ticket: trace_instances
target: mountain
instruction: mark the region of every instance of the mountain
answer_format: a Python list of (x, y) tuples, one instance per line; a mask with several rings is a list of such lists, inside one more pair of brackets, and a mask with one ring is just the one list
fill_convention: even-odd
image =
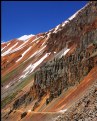
[[(97, 1), (90, 1), (87, 5), (77, 12), (67, 20), (63, 22), (51, 30), (44, 33), (40, 33), (36, 35), (30, 34), (32, 35), (25, 35), (21, 37), (11, 40), (7, 42), (1, 43), (1, 76), (2, 74), (1, 83), (1, 98), (2, 116), (2, 120), (7, 121), (19, 120), (28, 121), (65, 121), (86, 120), (90, 121), (91, 120), (96, 121), (96, 112), (95, 108), (96, 104), (97, 84)], [(85, 109), (87, 113), (85, 115)], [(87, 111), (90, 110), (90, 112)]]

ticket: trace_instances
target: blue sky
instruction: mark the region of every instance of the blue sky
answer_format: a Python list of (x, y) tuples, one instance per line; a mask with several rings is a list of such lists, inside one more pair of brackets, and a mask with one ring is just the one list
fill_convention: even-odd
[(1, 6), (1, 41), (9, 41), (9, 40), (23, 36), (23, 35), (36, 34), (40, 33), (45, 32), (53, 28), (67, 19), (77, 11), (83, 7), (84, 6), (85, 6), (88, 1), (35, 1), (2, 1)]

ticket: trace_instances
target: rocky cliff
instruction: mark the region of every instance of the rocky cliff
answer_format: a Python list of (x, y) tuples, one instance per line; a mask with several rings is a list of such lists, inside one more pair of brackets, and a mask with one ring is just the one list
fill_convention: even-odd
[[(31, 89), (32, 94), (32, 98), (30, 99), (37, 99), (33, 108), (33, 110), (35, 109), (41, 100), (42, 96), (49, 94), (49, 96), (46, 100), (46, 104), (47, 104), (60, 95), (64, 89), (67, 90), (68, 88), (69, 87), (76, 84), (76, 83), (80, 83), (81, 80), (90, 72), (93, 67), (97, 65), (97, 2), (90, 2), (87, 6), (78, 13), (75, 18), (68, 22), (62, 29), (61, 28), (61, 23), (59, 27), (60, 31), (57, 32), (57, 34), (53, 33), (51, 34), (49, 39), (48, 40), (48, 45), (47, 43), (48, 48), (54, 44), (54, 49), (53, 47), (46, 51), (49, 51), (47, 52), (55, 51), (55, 47), (56, 48), (58, 49), (56, 51), (62, 50), (52, 60), (48, 62), (43, 64), (40, 68), (35, 74), (34, 79), (34, 83)], [(65, 53), (67, 49), (71, 49), (66, 53), (68, 54), (64, 55), (64, 51)], [(15, 106), (18, 105), (19, 101), (15, 105)], [(56, 45), (56, 41), (57, 43), (59, 45)], [(64, 50), (65, 47), (65, 52)]]

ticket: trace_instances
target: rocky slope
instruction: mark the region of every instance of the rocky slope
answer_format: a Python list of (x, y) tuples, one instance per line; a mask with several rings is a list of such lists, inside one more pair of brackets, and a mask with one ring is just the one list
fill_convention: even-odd
[(74, 105), (64, 113), (61, 115), (57, 117), (55, 121), (72, 121), (70, 120), (75, 121), (75, 120), (82, 121), (96, 121), (97, 119), (97, 80), (96, 83), (93, 84), (88, 90), (83, 98), (81, 99)]
[[(78, 89), (80, 90), (83, 84), (83, 91), (89, 87), (92, 83), (91, 82), (97, 81), (96, 66), (97, 68), (97, 2), (90, 1), (87, 5), (72, 16), (66, 21), (60, 24), (55, 28), (47, 32), (35, 35), (24, 36), (10, 41), (6, 43), (1, 44), (2, 50), (2, 60), (1, 64), (2, 68), (2, 107), (3, 107), (2, 111), (3, 117), (6, 117), (6, 111), (4, 110), (9, 110), (11, 106), (10, 113), (7, 111), (8, 116), (15, 110), (23, 110), (25, 119), (26, 114), (27, 110), (34, 111), (38, 112), (53, 111), (60, 111), (64, 106), (61, 99), (65, 100), (64, 94), (68, 95), (70, 88), (73, 95), (74, 93), (77, 101), (77, 96), (82, 93), (79, 91), (78, 95), (76, 89), (75, 94), (71, 88), (72, 86), (75, 90), (78, 85)], [(89, 85), (85, 87), (85, 84)], [(29, 87), (28, 83), (31, 84)], [(20, 91), (22, 88), (23, 92)], [(50, 104), (53, 108), (51, 109)], [(60, 102), (57, 104), (55, 103)]]

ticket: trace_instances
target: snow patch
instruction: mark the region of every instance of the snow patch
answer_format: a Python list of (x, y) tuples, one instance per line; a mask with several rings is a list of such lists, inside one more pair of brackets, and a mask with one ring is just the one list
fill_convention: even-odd
[(67, 19), (71, 20), (77, 16), (79, 12), (80, 12), (90, 3), (87, 4), (82, 8), (79, 10), (74, 14), (70, 17)]
[(11, 44), (9, 43), (8, 43), (7, 46)]
[(50, 31), (47, 35), (47, 38), (45, 39), (49, 39), (50, 37), (51, 32)]
[(60, 23), (57, 27), (56, 25), (55, 31), (52, 33), (57, 33), (57, 31), (60, 26)]
[(34, 71), (34, 70), (38, 65), (42, 63), (42, 61), (50, 55), (50, 53), (46, 53), (41, 59), (33, 64), (31, 64), (23, 71), (23, 75), (18, 79), (24, 78), (29, 74)]
[(4, 49), (6, 46), (2, 48), (1, 51), (4, 50)]
[(21, 79), (25, 78), (27, 75), (34, 71), (35, 68), (46, 58), (50, 55), (50, 53), (46, 53), (41, 59), (33, 64), (31, 64), (24, 70), (22, 75), (20, 76), (19, 81), (21, 81)]
[[(32, 64), (29, 65), (24, 71), (24, 72), (26, 72), (25, 74), (27, 74), (29, 71), (31, 71), (32, 68), (31, 68), (32, 67)], [(27, 72), (26, 71), (27, 71)]]
[(17, 42), (16, 44), (3, 53), (2, 56), (4, 56), (8, 54), (9, 54), (9, 52), (19, 43)]
[[(1, 51), (5, 49), (4, 48), (8, 46), (9, 45), (11, 44), (9, 42), (5, 47), (1, 49)], [(3, 44), (3, 43), (2, 42), (2, 44)]]
[(28, 39), (33, 36), (36, 36), (31, 34), (29, 35), (24, 35), (17, 39), (19, 40), (23, 40), (24, 41)]
[(41, 46), (43, 46), (46, 42), (47, 41), (44, 41)]
[(70, 49), (66, 48), (62, 49), (55, 57), (56, 58), (62, 58), (60, 57), (65, 56)]
[(32, 47), (31, 45), (22, 55), (23, 56), (16, 61), (16, 62), (20, 61), (23, 57)]
[(18, 42), (11, 48), (13, 49), (18, 43)]
[(10, 87), (10, 84), (9, 84), (5, 87), (6, 89)]
[(66, 21), (62, 23), (62, 27), (63, 27), (70, 21)]
[(9, 84), (5, 86), (5, 89), (8, 89), (11, 85), (12, 82), (9, 83)]
[(50, 32), (54, 30), (52, 29), (50, 30), (48, 31)]
[(62, 53), (61, 57), (66, 55), (66, 53), (71, 49), (67, 49)]
[[(20, 45), (19, 47), (10, 51), (7, 50), (9, 52), (5, 53), (5, 52), (3, 53), (4, 55), (1, 56), (4, 56), (8, 54), (10, 54), (19, 50), (22, 49), (24, 47), (23, 45), (26, 43), (26, 41), (22, 45)], [(20, 46), (23, 46), (23, 47)], [(4, 53), (5, 53), (5, 54)]]
[(40, 60), (33, 64), (33, 68), (31, 72), (41, 63), (44, 59), (48, 57), (49, 54), (47, 52)]
[(33, 54), (26, 60), (24, 62), (33, 57), (37, 54), (39, 55), (43, 50), (46, 46), (45, 44), (45, 46), (41, 48), (41, 49), (37, 51)]
[(31, 111), (32, 110), (28, 110), (29, 114)]
[(59, 112), (63, 113), (67, 111), (67, 109), (63, 109), (65, 110), (60, 110)]
[[(25, 45), (29, 41), (29, 39), (27, 41), (24, 41), (24, 43), (19, 46), (18, 49), (21, 49), (21, 47), (23, 48), (24, 46), (23, 45)], [(23, 47), (22, 46), (23, 46)]]
[[(79, 12), (80, 12), (87, 6), (88, 6), (89, 3), (87, 4), (82, 8), (79, 10), (74, 14), (65, 21), (62, 23), (62, 27), (64, 27), (69, 21), (70, 20), (71, 20), (77, 16)], [(59, 30), (58, 29), (60, 25), (59, 25), (54, 29), (56, 30), (52, 33), (57, 33)]]
[(32, 65), (30, 65), (30, 66), (26, 68), (26, 72), (27, 71), (31, 70), (32, 73), (34, 69), (46, 58), (48, 58), (46, 57), (50, 54), (46, 53), (41, 59)]
[[(60, 115), (56, 117), (52, 120), (55, 121), (56, 121), (61, 118), (61, 115)], [(60, 112), (62, 114), (64, 114), (67, 110), (68, 109), (64, 109), (64, 110), (57, 111)]]
[(75, 14), (68, 18), (70, 20), (71, 20), (76, 17), (76, 16), (79, 12), (78, 10)]
[(23, 41), (25, 42), (18, 47), (10, 52), (11, 53), (15, 52), (23, 48), (24, 47), (26, 47), (22, 45), (25, 45), (29, 40), (25, 41)]
[(54, 53), (56, 53), (55, 50)]
[(4, 44), (8, 42), (1, 41), (1, 44)]
[(33, 47), (31, 46), (21, 55), (23, 56)]
[(39, 50), (38, 51), (39, 54), (43, 49), (44, 51), (44, 49), (46, 46), (47, 45), (44, 46)]
[(36, 40), (39, 40), (41, 38), (42, 40), (43, 36), (37, 37), (39, 38), (35, 37), (37, 38), (32, 41), (33, 42), (37, 42), (35, 43), (39, 42)]
[(36, 52), (29, 57), (29, 58), (24, 61), (25, 62), (36, 55), (37, 54), (37, 50)]

